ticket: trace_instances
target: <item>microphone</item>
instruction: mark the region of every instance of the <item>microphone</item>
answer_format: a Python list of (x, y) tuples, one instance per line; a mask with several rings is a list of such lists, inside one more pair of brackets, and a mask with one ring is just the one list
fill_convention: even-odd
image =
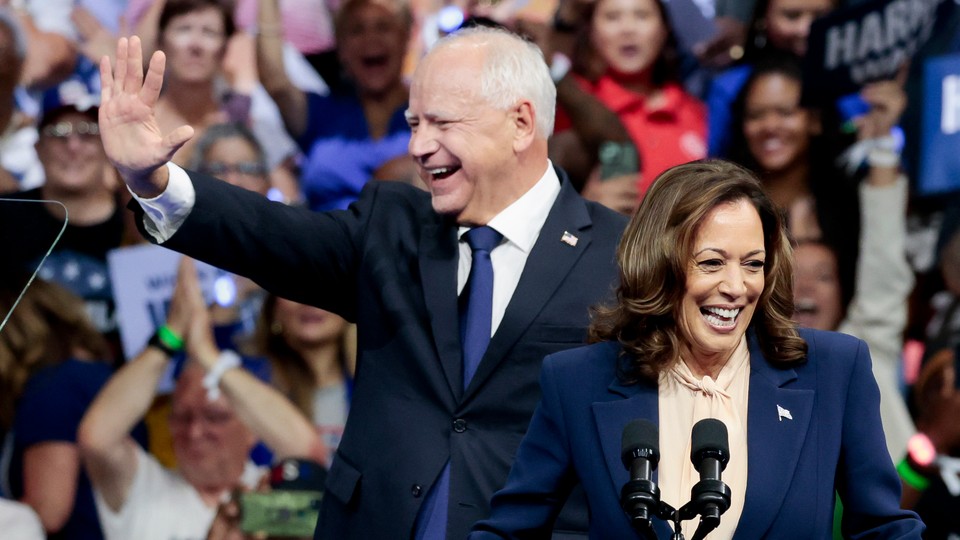
[(692, 444), (691, 459), (694, 467), (700, 474), (700, 481), (692, 487), (690, 503), (695, 511), (701, 515), (700, 522), (692, 540), (699, 540), (719, 525), (720, 515), (730, 507), (731, 489), (721, 481), (721, 474), (729, 460), (728, 432), (725, 425), (720, 420), (709, 418), (701, 420), (693, 426), (691, 440)]
[(660, 490), (652, 480), (652, 474), (660, 461), (658, 426), (646, 420), (636, 419), (627, 424), (623, 430), (621, 444), (621, 460), (630, 473), (630, 479), (621, 490), (621, 505), (635, 530), (646, 538), (656, 538), (651, 521), (652, 516), (656, 515), (660, 502)]

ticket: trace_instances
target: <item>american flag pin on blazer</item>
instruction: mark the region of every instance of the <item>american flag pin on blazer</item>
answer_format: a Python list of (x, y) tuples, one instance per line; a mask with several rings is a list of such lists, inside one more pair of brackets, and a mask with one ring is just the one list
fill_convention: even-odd
[(565, 230), (560, 240), (564, 243), (572, 247), (577, 246), (578, 238)]
[(789, 410), (783, 407), (778, 404), (777, 409), (779, 420), (780, 422), (785, 418), (791, 420), (793, 420), (792, 416)]

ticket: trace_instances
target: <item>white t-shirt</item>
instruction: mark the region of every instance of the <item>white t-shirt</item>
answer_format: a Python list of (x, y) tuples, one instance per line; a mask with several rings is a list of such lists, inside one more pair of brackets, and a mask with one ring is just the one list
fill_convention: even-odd
[(46, 538), (42, 525), (38, 517), (31, 507), (21, 503), (0, 498), (0, 531), (4, 538), (23, 540), (41, 540)]
[[(137, 447), (137, 470), (123, 506), (118, 513), (113, 512), (95, 489), (94, 496), (105, 540), (204, 540), (218, 508), (207, 506), (196, 490), (183, 479), (178, 472), (164, 468), (155, 458)], [(254, 487), (262, 472), (252, 462), (248, 462), (241, 478), (242, 484)]]

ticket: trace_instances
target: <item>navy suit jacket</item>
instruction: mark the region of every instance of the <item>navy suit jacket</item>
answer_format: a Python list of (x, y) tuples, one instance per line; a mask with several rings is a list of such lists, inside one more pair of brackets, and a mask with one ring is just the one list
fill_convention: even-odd
[[(830, 539), (836, 491), (842, 500), (844, 535), (855, 538), (920, 538), (922, 524), (912, 512), (899, 510), (900, 483), (885, 445), (879, 414), (879, 391), (873, 378), (866, 344), (859, 339), (836, 333), (802, 330), (801, 335), (810, 347), (806, 364), (784, 370), (766, 361), (755, 340), (751, 338), (748, 414), (748, 476), (744, 507), (734, 538)], [(492, 517), (476, 525), (472, 540), (491, 537), (526, 538), (542, 537), (556, 512), (556, 501), (575, 484), (581, 483), (586, 493), (590, 512), (590, 537), (618, 539), (637, 537), (619, 503), (619, 494), (629, 475), (620, 458), (622, 429), (633, 419), (644, 418), (658, 425), (658, 396), (656, 384), (621, 385), (614, 372), (621, 348), (615, 343), (602, 343), (555, 354), (545, 360), (541, 380), (543, 396), (504, 488), (494, 496)], [(664, 521), (653, 519), (658, 538), (670, 538), (671, 529)], [(793, 419), (780, 418), (778, 406), (788, 410)]]
[[(611, 295), (616, 276), (615, 250), (627, 219), (599, 205), (582, 200), (566, 179), (532, 250), (504, 317), (467, 389), (463, 389), (457, 302), (458, 225), (433, 211), (428, 193), (399, 183), (369, 182), (357, 203), (348, 210), (318, 213), (268, 202), (264, 198), (191, 171), (197, 196), (194, 209), (166, 246), (252, 279), (280, 296), (336, 312), (358, 325), (358, 364), (349, 419), (329, 473), (317, 536), (334, 539), (409, 538), (421, 503), (447, 461), (451, 463), (449, 538), (464, 538), (473, 522), (488, 516), (490, 496), (502, 486), (540, 396), (538, 382), (542, 360), (548, 354), (585, 343), (589, 306)], [(577, 242), (560, 240), (568, 232)]]

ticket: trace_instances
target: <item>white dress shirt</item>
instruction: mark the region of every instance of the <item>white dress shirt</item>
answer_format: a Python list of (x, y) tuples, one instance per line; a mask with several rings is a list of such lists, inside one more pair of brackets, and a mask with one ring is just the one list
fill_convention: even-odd
[[(487, 225), (503, 235), (504, 241), (491, 251), (491, 261), (494, 273), (494, 282), (491, 329), (491, 336), (495, 333), (504, 315), (507, 306), (517, 286), (527, 259), (535, 243), (553, 205), (560, 192), (560, 183), (552, 164), (548, 163), (547, 170), (537, 183), (523, 195), (489, 221)], [(471, 228), (459, 227), (458, 294), (462, 293), (469, 276), (472, 262), (472, 251), (463, 236)]]

